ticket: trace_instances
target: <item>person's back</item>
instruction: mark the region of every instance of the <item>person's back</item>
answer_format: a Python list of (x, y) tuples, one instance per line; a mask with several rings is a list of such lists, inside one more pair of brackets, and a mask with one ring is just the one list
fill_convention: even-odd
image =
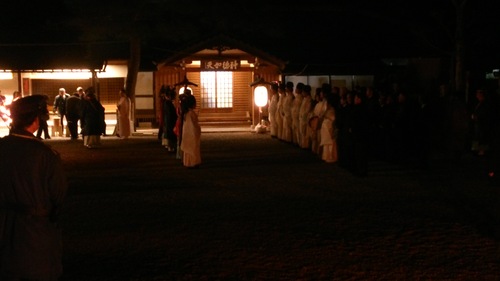
[[(43, 133), (45, 139), (51, 139), (49, 132), (47, 120), (41, 119), (39, 121), (39, 129), (37, 130), (36, 137), (39, 139), (41, 139), (42, 133)], [(46, 103), (48, 103), (49, 98), (48, 95), (42, 95)], [(18, 99), (20, 98), (19, 96)]]
[(92, 90), (87, 90), (86, 93), (85, 99), (82, 104), (82, 114), (81, 118), (82, 126), (82, 133), (84, 141), (84, 146), (91, 148), (96, 146), (100, 146), (100, 137), (103, 133), (105, 128), (104, 125), (104, 108), (100, 102), (96, 99), (95, 95)]
[(78, 93), (75, 92), (75, 93), (66, 99), (66, 114), (68, 118), (78, 119), (80, 117), (81, 111), (81, 100)]
[(66, 99), (66, 116), (68, 124), (68, 128), (70, 132), (71, 138), (72, 139), (77, 139), (78, 137), (78, 120), (80, 119), (81, 113), (81, 105), (82, 101), (77, 91), (75, 93)]
[(59, 154), (37, 139), (33, 134), (38, 128), (39, 118), (48, 118), (48, 112), (42, 112), (41, 108), (46, 110), (46, 105), (41, 107), (44, 97), (37, 95), (21, 98), (11, 105), (12, 126), (9, 135), (0, 139), (0, 222), (0, 280), (57, 280), (62, 273), (62, 245), (60, 229), (57, 224), (57, 220), (67, 189), (67, 183)]

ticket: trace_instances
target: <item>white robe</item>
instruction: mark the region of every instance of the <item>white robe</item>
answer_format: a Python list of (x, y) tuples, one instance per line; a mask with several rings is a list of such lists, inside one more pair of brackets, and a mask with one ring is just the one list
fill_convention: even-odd
[(270, 135), (276, 137), (277, 137), (278, 123), (277, 125), (276, 115), (278, 107), (278, 93), (274, 95), (273, 94), (269, 102), (269, 117), (268, 117), (270, 124)]
[(302, 100), (302, 101), (299, 112), (299, 131), (301, 136), (299, 146), (302, 148), (309, 148), (310, 146), (311, 139), (310, 135), (312, 131), (311, 130), (311, 129), (308, 125), (309, 119), (311, 116), (311, 112), (312, 100), (311, 96), (305, 96)]
[(283, 103), (283, 109), (284, 119), (283, 117), (282, 140), (283, 140), (287, 142), (292, 142), (293, 138), (292, 133), (292, 115), (293, 99), (293, 95), (289, 92), (285, 97)]
[(276, 133), (278, 139), (282, 140), (283, 138), (283, 122), (284, 114), (283, 107), (285, 95), (280, 93), (278, 102), (275, 116), (276, 130), (277, 130)]
[(131, 133), (130, 126), (130, 105), (131, 103), (129, 98), (127, 97), (121, 97), (118, 103), (117, 104), (117, 116), (118, 114), (117, 123), (117, 134), (118, 134), (120, 138), (126, 138), (130, 137)]
[(201, 128), (198, 121), (198, 115), (191, 109), (184, 115), (181, 143), (180, 147), (183, 153), (183, 165), (187, 167), (193, 167), (197, 166), (201, 164), (201, 151), (200, 147), (201, 133)]
[(301, 141), (300, 126), (300, 110), (302, 102), (303, 96), (300, 94), (294, 96), (291, 112), (292, 118), (292, 142), (295, 144), (299, 145)]
[(311, 144), (311, 149), (314, 153), (319, 154), (320, 154), (320, 149), (321, 137), (320, 130), (323, 119), (323, 116), (326, 110), (326, 101), (324, 100), (320, 100), (314, 107), (312, 116), (318, 118), (318, 125), (315, 132), (314, 130), (312, 133)]
[(323, 122), (321, 123), (320, 136), (320, 145), (322, 148), (321, 157), (324, 161), (328, 163), (332, 163), (337, 162), (338, 158), (337, 145), (336, 139), (335, 116), (335, 111), (333, 107), (329, 106), (326, 111), (323, 117)]

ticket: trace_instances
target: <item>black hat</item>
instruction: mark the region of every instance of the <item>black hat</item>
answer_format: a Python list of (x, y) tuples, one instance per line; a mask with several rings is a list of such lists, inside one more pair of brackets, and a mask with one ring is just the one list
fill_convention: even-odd
[(44, 96), (40, 95), (32, 95), (28, 96), (15, 100), (10, 106), (10, 110), (11, 116), (14, 120), (16, 117), (20, 117), (24, 115), (33, 115), (33, 114), (37, 115), (42, 114), (47, 112), (47, 104)]

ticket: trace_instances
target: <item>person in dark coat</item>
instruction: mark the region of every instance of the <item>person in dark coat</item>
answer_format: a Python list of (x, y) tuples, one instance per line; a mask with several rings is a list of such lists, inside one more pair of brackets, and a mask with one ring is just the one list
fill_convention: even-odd
[(33, 95), (21, 98), (13, 102), (10, 108), (12, 121), (9, 135), (0, 139), (0, 280), (43, 280), (47, 281), (56, 280), (62, 275), (62, 239), (58, 219), (68, 186), (67, 181), (59, 154), (34, 136), (34, 132), (38, 129), (40, 119), (48, 119), (47, 103), (42, 95)]
[(66, 117), (67, 119), (68, 127), (70, 134), (72, 140), (76, 140), (78, 137), (78, 122), (80, 118), (81, 112), (81, 105), (82, 101), (77, 91), (71, 96), (66, 99)]
[(492, 104), (485, 90), (481, 89), (476, 90), (476, 96), (477, 102), (471, 117), (473, 121), (474, 138), (473, 141), (474, 146), (473, 146), (472, 150), (476, 152), (479, 156), (483, 156), (489, 148), (491, 140), (493, 130), (492, 130), (494, 123), (494, 112)]
[(53, 105), (53, 111), (59, 115), (63, 131), (65, 130), (65, 126), (64, 119), (66, 119), (66, 123), (67, 125), (66, 108), (66, 100), (69, 96), (66, 92), (65, 88), (60, 88), (59, 91), (58, 95), (55, 97)]
[[(46, 120), (42, 118), (39, 121), (39, 129), (37, 130), (36, 137), (40, 139), (41, 139), (42, 133), (43, 133), (45, 139), (51, 139), (49, 132), (47, 120)], [(48, 95), (43, 95), (43, 99), (44, 98), (47, 103), (49, 99)]]
[(104, 132), (104, 116), (105, 110), (101, 103), (97, 99), (93, 91), (93, 90), (86, 89), (85, 99), (82, 104), (82, 114), (81, 119), (82, 133), (84, 141), (84, 145), (88, 148), (93, 148), (101, 145), (100, 141), (100, 137)]
[(163, 101), (163, 127), (164, 125), (163, 134), (163, 138), (167, 140), (165, 147), (171, 152), (176, 151), (177, 145), (177, 136), (174, 132), (174, 128), (175, 128), (178, 116), (177, 115), (177, 110), (174, 104), (176, 94), (175, 89), (168, 88), (165, 94), (165, 98)]

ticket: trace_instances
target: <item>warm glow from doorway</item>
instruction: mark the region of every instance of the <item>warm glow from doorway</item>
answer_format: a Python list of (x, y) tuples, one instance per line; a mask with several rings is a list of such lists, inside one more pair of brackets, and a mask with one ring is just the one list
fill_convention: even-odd
[(0, 80), (8, 80), (13, 79), (13, 77), (12, 72), (0, 72)]

